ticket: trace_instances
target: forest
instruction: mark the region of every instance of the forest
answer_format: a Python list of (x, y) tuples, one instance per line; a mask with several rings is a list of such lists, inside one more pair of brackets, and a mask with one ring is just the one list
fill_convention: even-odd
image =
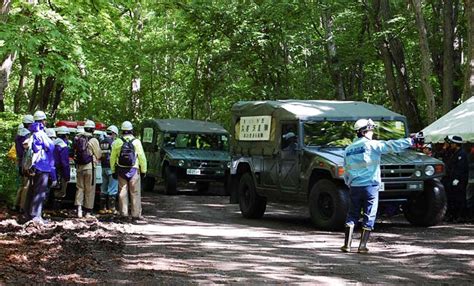
[(239, 100), (316, 99), (356, 100), (380, 104), (407, 116), (412, 131), (419, 130), (474, 94), (473, 64), (474, 42), (472, 34), (474, 2), (467, 0), (396, 0), (234, 1), (187, 1), (67, 0), (2, 0), (0, 40), (0, 111), (18, 114), (30, 113), (39, 109), (46, 111), (52, 120), (63, 119), (81, 120), (87, 118), (112, 124), (127, 120), (138, 123), (145, 118), (187, 118), (216, 121), (228, 127), (231, 105)]

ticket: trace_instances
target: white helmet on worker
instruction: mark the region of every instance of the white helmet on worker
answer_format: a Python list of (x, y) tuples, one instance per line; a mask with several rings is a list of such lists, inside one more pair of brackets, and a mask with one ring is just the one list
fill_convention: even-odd
[(108, 131), (110, 131), (116, 134), (117, 136), (119, 133), (118, 128), (114, 125), (112, 125), (108, 127), (107, 130)]
[(360, 119), (356, 121), (353, 128), (355, 132), (362, 132), (372, 130), (376, 127), (376, 124), (370, 119)]
[(56, 133), (54, 129), (52, 128), (46, 128), (46, 130), (45, 131), (47, 136), (51, 138), (55, 138), (56, 137)]
[(133, 126), (131, 122), (129, 121), (124, 121), (121, 126), (121, 130), (124, 131), (129, 131), (133, 130)]
[(56, 132), (57, 132), (58, 135), (62, 135), (69, 134), (69, 128), (65, 126), (61, 126), (59, 127), (58, 127)]
[(25, 115), (24, 114), (23, 121), (22, 119), (23, 124), (30, 124), (34, 122), (34, 118), (33, 115), (29, 114)]
[(34, 114), (33, 119), (34, 117), (34, 121), (38, 121), (45, 120), (46, 118), (46, 114), (42, 111), (36, 111)]
[(92, 120), (87, 120), (84, 125), (84, 128), (88, 128), (95, 129), (96, 125), (95, 124)]

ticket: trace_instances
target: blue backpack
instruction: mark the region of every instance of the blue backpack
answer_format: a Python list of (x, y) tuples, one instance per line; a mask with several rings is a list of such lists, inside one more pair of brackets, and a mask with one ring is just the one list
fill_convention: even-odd
[(136, 161), (136, 155), (135, 148), (133, 144), (134, 138), (130, 141), (126, 141), (124, 138), (120, 138), (123, 142), (123, 144), (121, 148), (118, 160), (118, 165), (122, 167), (127, 167), (131, 168), (135, 165)]

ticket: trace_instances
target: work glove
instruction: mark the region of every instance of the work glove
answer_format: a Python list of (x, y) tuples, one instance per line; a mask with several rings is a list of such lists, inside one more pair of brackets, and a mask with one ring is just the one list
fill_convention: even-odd
[(58, 182), (59, 181), (56, 180), (52, 181), (52, 182), (50, 186), (52, 188), (54, 188), (58, 186)]
[(453, 180), (452, 184), (453, 186), (457, 186), (459, 182), (460, 181), (456, 179), (454, 180)]
[(113, 179), (117, 180), (118, 178), (118, 177), (117, 173), (112, 173), (112, 175)]

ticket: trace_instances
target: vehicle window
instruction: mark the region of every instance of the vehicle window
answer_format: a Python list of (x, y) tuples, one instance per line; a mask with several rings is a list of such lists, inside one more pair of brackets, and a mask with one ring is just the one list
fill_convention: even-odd
[(297, 146), (297, 137), (298, 139), (297, 132), (297, 124), (293, 123), (289, 123), (291, 124), (282, 124), (281, 129), (281, 149), (284, 150), (295, 150)]
[(173, 133), (165, 133), (163, 138), (164, 146), (182, 149), (192, 149), (215, 150), (228, 150), (229, 146), (229, 140), (227, 135), (219, 134), (203, 134)]
[[(315, 146), (344, 147), (350, 145), (356, 136), (353, 128), (355, 121), (334, 121), (330, 122), (324, 121), (317, 121), (313, 122), (304, 122), (304, 144), (307, 146)], [(406, 128), (404, 122), (392, 120), (386, 120), (382, 121), (374, 121), (378, 125), (374, 131), (374, 139), (381, 140), (388, 140), (404, 138), (406, 133)]]

